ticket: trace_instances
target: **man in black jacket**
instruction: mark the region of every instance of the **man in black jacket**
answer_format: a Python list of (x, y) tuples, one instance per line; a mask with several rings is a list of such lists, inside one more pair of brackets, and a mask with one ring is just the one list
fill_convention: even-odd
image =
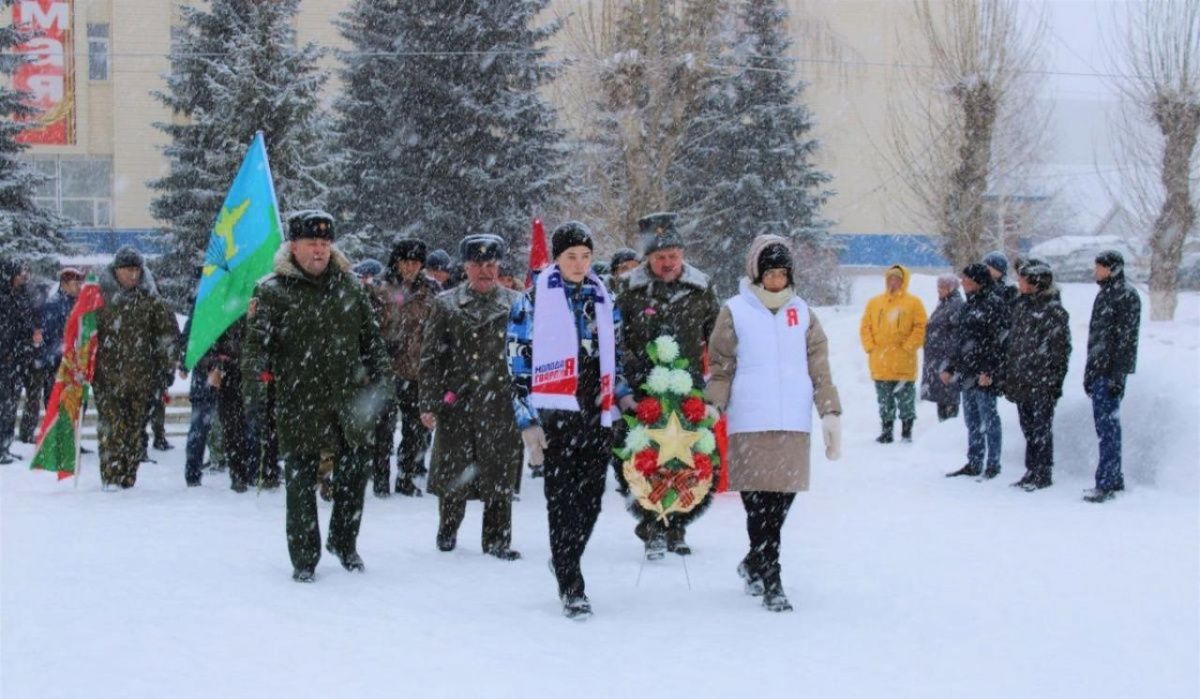
[(0, 464), (12, 463), (17, 458), (8, 452), (14, 437), (17, 407), (21, 394), (24, 376), (36, 346), (41, 340), (40, 336), (34, 337), (38, 332), (32, 300), (26, 288), (29, 277), (28, 267), (16, 261), (0, 258)]
[(962, 270), (962, 283), (968, 299), (959, 315), (959, 328), (956, 348), (940, 378), (944, 384), (956, 379), (962, 387), (963, 414), (968, 430), (968, 463), (959, 470), (949, 473), (947, 477), (983, 475), (986, 480), (1000, 474), (1001, 426), (995, 401), (1002, 389), (1004, 379), (1005, 341), (1010, 323), (1010, 307), (992, 287), (995, 282), (983, 263), (973, 263)]
[(1140, 321), (1141, 303), (1137, 292), (1125, 281), (1123, 257), (1118, 251), (1108, 250), (1096, 256), (1094, 272), (1100, 290), (1095, 299), (1089, 326), (1088, 350), (1083, 387), (1092, 400), (1095, 425), (1099, 440), (1100, 454), (1095, 488), (1086, 492), (1084, 499), (1091, 502), (1102, 502), (1113, 497), (1115, 493), (1124, 489), (1121, 459), (1122, 442), (1119, 409), (1124, 392), (1127, 375), (1135, 372)]
[(1030, 260), (1018, 267), (1018, 287), (1021, 294), (1013, 308), (1013, 321), (1008, 343), (1005, 388), (1006, 396), (1017, 405), (1021, 428), (1026, 440), (1025, 475), (1012, 485), (1030, 492), (1051, 486), (1053, 461), (1053, 421), (1056, 404), (1061, 397), (1071, 349), (1069, 315), (1061, 303), (1059, 289), (1054, 285), (1052, 270), (1046, 263), (1039, 260)]

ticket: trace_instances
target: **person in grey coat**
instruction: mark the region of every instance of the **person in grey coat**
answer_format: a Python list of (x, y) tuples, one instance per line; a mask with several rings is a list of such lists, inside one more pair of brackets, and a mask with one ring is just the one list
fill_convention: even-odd
[(943, 384), (939, 376), (953, 355), (958, 327), (958, 316), (965, 302), (959, 288), (959, 280), (954, 274), (947, 274), (939, 277), (937, 286), (939, 301), (926, 326), (924, 353), (920, 390), (920, 399), (936, 403), (939, 421), (958, 417), (961, 392), (958, 383)]

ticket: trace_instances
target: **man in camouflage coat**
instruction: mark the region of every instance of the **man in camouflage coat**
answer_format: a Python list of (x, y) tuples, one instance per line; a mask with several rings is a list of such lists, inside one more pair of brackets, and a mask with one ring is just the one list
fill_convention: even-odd
[(143, 431), (149, 416), (152, 396), (161, 395), (162, 375), (173, 370), (175, 346), (178, 330), (174, 316), (158, 293), (153, 279), (140, 253), (130, 247), (123, 247), (116, 254), (113, 262), (101, 272), (99, 282), (104, 305), (97, 313), (97, 347), (93, 385), (98, 415), (99, 452), (102, 484), (129, 488), (134, 486), (143, 450)]
[[(638, 398), (653, 366), (646, 349), (650, 342), (663, 335), (673, 336), (679, 344), (681, 357), (689, 361), (688, 369), (696, 386), (704, 386), (703, 359), (706, 342), (714, 327), (721, 305), (710, 280), (706, 274), (684, 261), (684, 244), (676, 226), (677, 215), (673, 213), (649, 214), (638, 221), (643, 243), (643, 263), (614, 283), (617, 306), (624, 323), (622, 345), (624, 375)], [(664, 528), (654, 515), (633, 502), (629, 508), (639, 520), (634, 532), (645, 542), (647, 557), (660, 559), (664, 549), (683, 555), (691, 553), (685, 539), (687, 524), (705, 509), (707, 500), (685, 515), (672, 517), (670, 527)], [(620, 445), (624, 436), (619, 434), (616, 441)]]
[(288, 218), (288, 242), (275, 256), (275, 272), (259, 283), (243, 346), (242, 369), (243, 394), (249, 406), (263, 403), (268, 385), (274, 388), (278, 436), (285, 463), (288, 545), (296, 582), (311, 582), (320, 556), (320, 536), (315, 491), (321, 461), (334, 461), (334, 504), (326, 547), (350, 571), (365, 570), (356, 545), (363, 509), (364, 491), (371, 467), (374, 429), (383, 408), (392, 397), (394, 386), (384, 345), (367, 293), (349, 271), (349, 261), (333, 246), (333, 217), (321, 211), (303, 211)]
[(434, 299), (439, 292), (437, 283), (425, 276), (423, 268), (427, 255), (427, 244), (419, 239), (407, 238), (396, 241), (390, 256), (388, 269), (377, 292), (380, 299), (382, 333), (391, 359), (397, 386), (397, 400), (390, 405), (382, 423), (381, 439), (377, 445), (374, 481), (376, 495), (386, 495), (388, 489), (389, 463), (393, 436), (398, 416), (401, 430), (401, 440), (397, 453), (397, 476), (394, 492), (407, 496), (419, 496), (423, 493), (412, 481), (423, 469), (425, 454), (429, 447), (429, 432), (420, 420), (418, 380), (424, 324), (432, 311)]
[(484, 502), (482, 543), (484, 552), (506, 561), (519, 558), (519, 553), (511, 549), (511, 500), (519, 482), (523, 446), (514, 415), (507, 362), (506, 333), (509, 311), (521, 294), (498, 285), (499, 262), (504, 253), (503, 240), (490, 234), (465, 237), (460, 246), (468, 281), (437, 297), (424, 330), (418, 383), (421, 421), (435, 431), (427, 490), (440, 498), (437, 546), (441, 551), (453, 551), (468, 499)]

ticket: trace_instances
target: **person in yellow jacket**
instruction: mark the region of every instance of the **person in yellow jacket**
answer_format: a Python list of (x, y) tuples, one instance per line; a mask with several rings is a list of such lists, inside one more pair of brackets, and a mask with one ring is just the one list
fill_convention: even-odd
[(927, 317), (924, 307), (919, 298), (907, 291), (911, 273), (902, 265), (893, 265), (885, 271), (885, 292), (870, 299), (862, 317), (860, 331), (862, 345), (869, 357), (870, 372), (875, 383), (882, 427), (881, 435), (875, 440), (880, 443), (894, 442), (894, 422), (898, 408), (902, 426), (901, 440), (910, 443), (915, 419), (915, 384), (918, 369), (917, 352), (923, 346)]

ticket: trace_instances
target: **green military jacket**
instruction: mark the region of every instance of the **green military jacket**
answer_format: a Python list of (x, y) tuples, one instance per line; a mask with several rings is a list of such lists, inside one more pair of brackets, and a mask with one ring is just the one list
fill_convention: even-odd
[(689, 370), (697, 387), (703, 387), (702, 355), (708, 339), (715, 325), (721, 306), (709, 276), (687, 263), (680, 278), (667, 284), (650, 275), (647, 261), (643, 263), (619, 280), (614, 291), (623, 324), (622, 340), (624, 375), (631, 388), (639, 395), (653, 365), (646, 352), (646, 345), (661, 335), (672, 335), (680, 344), (680, 356), (689, 360)]
[(286, 244), (275, 256), (275, 272), (259, 282), (255, 291), (254, 314), (249, 318), (242, 355), (243, 394), (247, 402), (262, 401), (267, 382), (274, 382), (277, 432), (282, 453), (309, 454), (370, 446), (380, 413), (394, 396), (394, 383), (376, 316), (365, 290), (349, 271), (349, 261), (336, 249), (327, 271), (319, 278), (308, 277), (296, 265)]
[(437, 417), (427, 489), (434, 495), (486, 500), (511, 494), (518, 485), (522, 458), (522, 442), (516, 426), (507, 361), (506, 334), (510, 309), (521, 294), (499, 286), (489, 294), (475, 293), (465, 283), (437, 297), (424, 330), (418, 384), (421, 413), (432, 413)]
[(97, 312), (97, 351), (93, 384), (98, 392), (148, 399), (164, 389), (164, 379), (172, 374), (179, 330), (174, 316), (165, 302), (158, 294), (151, 273), (143, 267), (142, 276), (138, 286), (128, 290), (121, 289), (110, 266), (101, 271), (99, 279), (104, 306)]

